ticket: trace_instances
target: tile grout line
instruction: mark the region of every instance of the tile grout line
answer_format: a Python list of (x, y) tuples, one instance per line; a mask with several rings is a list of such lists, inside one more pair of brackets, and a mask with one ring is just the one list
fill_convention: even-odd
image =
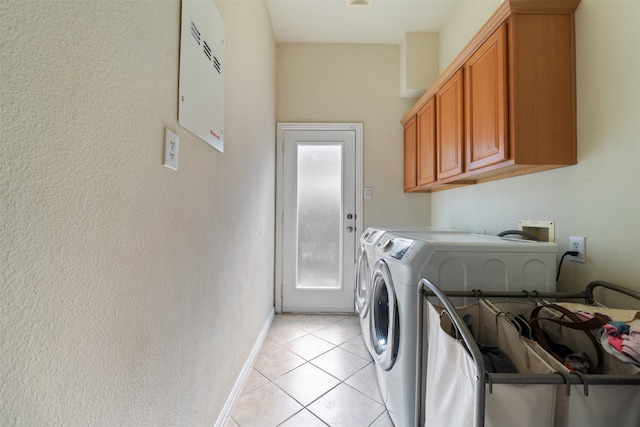
[[(354, 387), (346, 383), (346, 381), (373, 363), (370, 361), (364, 366), (356, 371), (348, 377), (343, 380), (326, 371), (320, 367), (315, 365), (310, 361), (315, 359), (305, 360), (305, 363), (296, 367), (286, 373), (290, 372), (306, 364), (309, 364), (321, 370), (328, 375), (336, 379), (339, 383), (324, 392), (306, 405), (298, 400), (298, 399), (289, 393), (274, 382), (277, 378), (273, 380), (269, 380), (269, 382), (282, 391), (302, 406), (301, 409), (293, 414), (276, 426), (282, 425), (305, 409), (325, 424), (329, 426), (320, 416), (307, 407), (310, 406), (333, 390), (341, 385), (348, 387), (366, 398), (373, 400), (382, 405), (384, 404), (376, 400)], [(327, 352), (339, 347), (339, 345), (334, 345), (334, 347)], [(279, 378), (287, 374), (285, 373), (277, 377)], [(384, 412), (384, 411), (375, 419), (377, 420)], [(316, 356), (316, 358), (326, 353), (326, 352)]]
[[(361, 331), (336, 345), (316, 333), (321, 330), (333, 326), (349, 318), (345, 317), (341, 319), (334, 319), (321, 326), (316, 325), (310, 328), (296, 325), (296, 319), (280, 318), (278, 322), (272, 323), (270, 331), (282, 327), (288, 326), (299, 330), (305, 333), (282, 343), (272, 338), (268, 338), (280, 348), (278, 352), (284, 350), (303, 360), (303, 363), (279, 374), (274, 379), (270, 378), (253, 365), (253, 369), (268, 381), (257, 388), (270, 384), (275, 387), (302, 407), (273, 427), (282, 425), (301, 413), (306, 411), (325, 425), (329, 425), (321, 416), (312, 411), (309, 407), (339, 387), (344, 385), (367, 401), (371, 401), (384, 407), (384, 403), (347, 383), (347, 381), (371, 366), (374, 362), (369, 358), (364, 358), (359, 354), (342, 346), (357, 337), (362, 337)], [(305, 404), (274, 381), (306, 365), (316, 368), (338, 382)], [(339, 349), (366, 363), (349, 374), (346, 378), (342, 379), (318, 365), (314, 364), (313, 361), (337, 349)], [(332, 346), (308, 359), (304, 357), (287, 347), (288, 343), (310, 336)], [(370, 424), (374, 424), (380, 420), (386, 412), (386, 407)], [(232, 418), (238, 426), (243, 427), (238, 421)], [(349, 324), (344, 328), (351, 328), (354, 326)]]

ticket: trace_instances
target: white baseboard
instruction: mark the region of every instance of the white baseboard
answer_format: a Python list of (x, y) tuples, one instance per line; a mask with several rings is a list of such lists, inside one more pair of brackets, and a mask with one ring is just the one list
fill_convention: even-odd
[(232, 409), (243, 388), (245, 382), (253, 365), (253, 363), (259, 352), (269, 330), (275, 314), (275, 306), (270, 312), (256, 341), (249, 356), (244, 365), (242, 370), (237, 379), (219, 416), (214, 425), (216, 427), (224, 427), (226, 424), (231, 414)]

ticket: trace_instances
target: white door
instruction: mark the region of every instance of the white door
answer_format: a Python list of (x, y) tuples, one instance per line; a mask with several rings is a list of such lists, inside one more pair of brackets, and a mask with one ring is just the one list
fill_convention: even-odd
[(279, 159), (278, 180), (280, 219), (278, 238), (278, 259), (276, 297), (276, 310), (288, 312), (354, 312), (355, 261), (360, 218), (359, 187), (360, 155), (359, 145), (361, 128), (350, 125), (282, 125), (278, 128)]

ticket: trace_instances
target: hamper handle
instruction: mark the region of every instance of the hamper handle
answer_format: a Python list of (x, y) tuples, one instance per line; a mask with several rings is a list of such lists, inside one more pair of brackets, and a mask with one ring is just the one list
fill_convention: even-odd
[(635, 291), (616, 284), (600, 280), (596, 280), (589, 283), (586, 288), (585, 292), (587, 296), (587, 302), (590, 304), (596, 303), (595, 302), (594, 290), (598, 287), (600, 287), (626, 295), (640, 301), (640, 292)]
[[(538, 306), (532, 311), (531, 316), (530, 325), (539, 344), (549, 353), (560, 362), (564, 364), (564, 359), (555, 353), (552, 349), (543, 332), (539, 322), (541, 320), (549, 321), (571, 329), (583, 331), (590, 340), (596, 350), (597, 360), (596, 367), (590, 370), (590, 373), (601, 373), (603, 362), (603, 351), (601, 347), (590, 330), (594, 329), (598, 329), (607, 323), (609, 319), (599, 314), (595, 314), (593, 318), (587, 320), (583, 320), (569, 310), (556, 304), (549, 304), (544, 306)], [(558, 311), (572, 321), (564, 321), (560, 319), (538, 317), (540, 310), (544, 307)]]

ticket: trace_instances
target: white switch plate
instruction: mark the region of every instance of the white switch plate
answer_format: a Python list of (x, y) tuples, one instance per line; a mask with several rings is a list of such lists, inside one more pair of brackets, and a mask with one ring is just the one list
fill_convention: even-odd
[(164, 149), (164, 166), (177, 171), (178, 165), (178, 156), (179, 140), (178, 135), (173, 132), (167, 128), (165, 128)]
[(365, 187), (364, 190), (364, 198), (367, 199), (372, 199), (373, 195), (372, 192), (372, 188), (370, 187)]

